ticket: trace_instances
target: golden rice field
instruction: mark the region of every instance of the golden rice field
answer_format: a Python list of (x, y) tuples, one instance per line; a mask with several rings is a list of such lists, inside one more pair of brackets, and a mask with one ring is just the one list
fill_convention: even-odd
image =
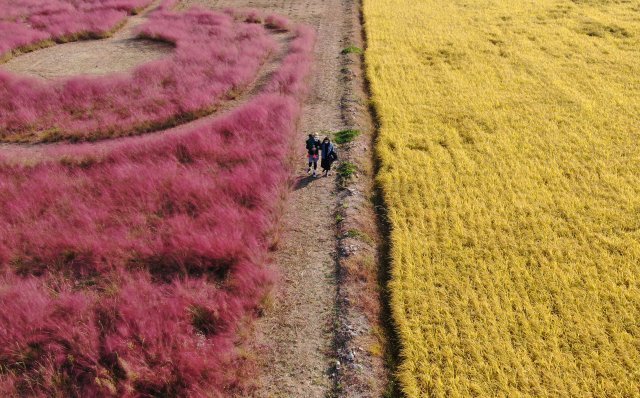
[(392, 309), (401, 343), (400, 384), (409, 397), (531, 396), (540, 397), (640, 397), (640, 1), (625, 0), (363, 0), (368, 43), (367, 66), (375, 106), (381, 122), (378, 151), (382, 163), (379, 175), (392, 224)]

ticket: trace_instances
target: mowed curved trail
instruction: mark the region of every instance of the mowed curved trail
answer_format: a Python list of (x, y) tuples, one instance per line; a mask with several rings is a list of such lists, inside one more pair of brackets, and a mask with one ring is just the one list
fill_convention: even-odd
[[(334, 278), (335, 268), (335, 226), (334, 209), (336, 201), (334, 195), (335, 177), (306, 179), (304, 158), (300, 158), (296, 168), (297, 184), (287, 201), (283, 219), (284, 231), (274, 258), (274, 263), (280, 275), (273, 307), (257, 324), (259, 350), (255, 354), (261, 364), (262, 372), (256, 397), (325, 397), (332, 387), (328, 370), (332, 338), (332, 319), (336, 290)], [(303, 146), (308, 133), (326, 130), (336, 131), (343, 128), (340, 113), (341, 84), (339, 76), (340, 65), (339, 60), (340, 52), (345, 45), (341, 41), (351, 14), (345, 11), (347, 0), (318, 0), (296, 1), (272, 0), (212, 0), (208, 1), (184, 1), (183, 7), (195, 5), (217, 8), (232, 7), (237, 8), (248, 7), (272, 11), (309, 25), (316, 30), (315, 62), (310, 81), (310, 92), (302, 112), (297, 145)]]

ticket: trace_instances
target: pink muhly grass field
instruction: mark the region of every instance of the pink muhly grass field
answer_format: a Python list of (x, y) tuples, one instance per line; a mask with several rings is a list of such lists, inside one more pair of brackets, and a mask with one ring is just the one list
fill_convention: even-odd
[(175, 44), (172, 56), (139, 66), (129, 74), (114, 75), (105, 77), (78, 77), (50, 82), (0, 71), (0, 140), (11, 142), (49, 142), (62, 140), (83, 141), (142, 133), (173, 126), (212, 112), (222, 99), (240, 91), (254, 79), (266, 58), (277, 46), (262, 25), (235, 22), (230, 16), (197, 9), (179, 14), (161, 11), (154, 12), (140, 29), (140, 36)]
[[(267, 266), (279, 210), (290, 176), (288, 157), (306, 87), (305, 78), (310, 68), (314, 34), (306, 27), (294, 27), (290, 50), (263, 93), (233, 111), (195, 127), (187, 125), (167, 132), (93, 143), (2, 147), (0, 153), (0, 396), (131, 397), (221, 397), (246, 388), (251, 370), (236, 349), (240, 324), (251, 317), (275, 278)], [(218, 14), (198, 11), (186, 13), (196, 19), (229, 21)], [(162, 22), (180, 24), (178, 16), (158, 14)], [(194, 62), (209, 62), (198, 58)]]

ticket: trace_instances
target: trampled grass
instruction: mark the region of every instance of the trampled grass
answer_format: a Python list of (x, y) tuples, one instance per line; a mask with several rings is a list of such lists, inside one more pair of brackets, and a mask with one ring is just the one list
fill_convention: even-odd
[(379, 175), (392, 227), (392, 308), (401, 342), (402, 364), (398, 376), (409, 397), (444, 396), (481, 396), (628, 397), (640, 395), (640, 120), (640, 7), (637, 2), (545, 0), (535, 1), (463, 0), (364, 0), (364, 10), (368, 40), (367, 61), (375, 105), (381, 122), (378, 152), (382, 162)]

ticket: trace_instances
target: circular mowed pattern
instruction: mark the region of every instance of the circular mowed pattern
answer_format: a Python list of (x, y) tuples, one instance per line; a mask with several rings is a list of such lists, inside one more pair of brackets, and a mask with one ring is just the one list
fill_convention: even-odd
[(253, 80), (266, 58), (277, 46), (262, 25), (236, 22), (231, 16), (193, 10), (180, 14), (163, 11), (152, 12), (146, 23), (140, 27), (138, 37), (166, 42), (176, 46), (171, 56), (138, 67), (128, 74), (99, 77), (79, 77), (53, 81), (46, 81), (0, 72), (0, 140), (7, 142), (50, 142), (62, 140), (77, 141), (95, 140), (152, 131), (170, 127), (212, 112), (220, 101), (241, 91)]

